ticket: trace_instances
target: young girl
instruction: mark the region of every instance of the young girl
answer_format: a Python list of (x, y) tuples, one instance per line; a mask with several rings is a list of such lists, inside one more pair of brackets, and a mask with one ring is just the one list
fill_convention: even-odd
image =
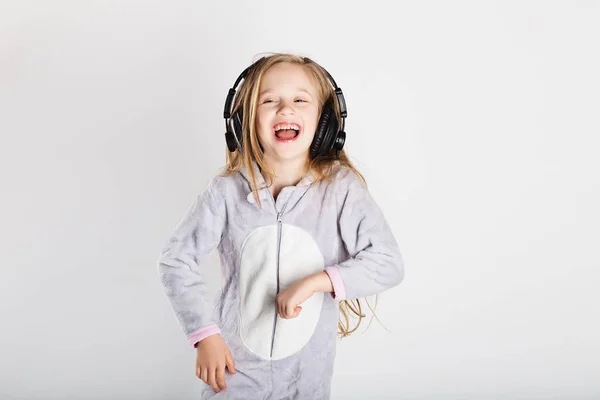
[[(167, 297), (190, 345), (197, 348), (196, 376), (212, 387), (203, 392), (203, 398), (316, 400), (329, 398), (336, 347), (337, 327), (344, 336), (350, 331), (338, 320), (345, 307), (359, 314), (347, 301), (378, 294), (400, 283), (404, 275), (403, 261), (395, 239), (382, 213), (365, 186), (363, 177), (353, 166), (342, 149), (345, 140), (344, 125), (346, 110), (343, 94), (331, 76), (319, 65), (308, 58), (287, 54), (276, 54), (260, 59), (243, 72), (230, 90), (225, 106), (227, 152), (227, 166), (199, 195), (161, 253), (158, 270)], [(197, 264), (217, 247), (220, 252), (222, 283), (215, 307), (210, 303), (205, 290), (205, 279)], [(235, 89), (243, 78), (238, 95)]]

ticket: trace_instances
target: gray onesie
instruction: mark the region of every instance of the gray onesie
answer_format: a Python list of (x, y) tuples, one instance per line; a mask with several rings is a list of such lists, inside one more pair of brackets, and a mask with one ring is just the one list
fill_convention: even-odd
[[(399, 284), (404, 278), (403, 260), (396, 241), (382, 212), (358, 177), (346, 167), (337, 166), (334, 181), (314, 183), (314, 177), (309, 174), (296, 185), (283, 188), (275, 201), (255, 163), (253, 167), (257, 178), (262, 207), (258, 206), (252, 193), (248, 171), (244, 169), (230, 176), (215, 176), (199, 195), (166, 244), (158, 261), (158, 274), (176, 318), (192, 347), (199, 341), (212, 334), (221, 334), (232, 353), (236, 367), (236, 374), (226, 373), (227, 389), (216, 393), (208, 385), (203, 393), (203, 399), (239, 399), (314, 400), (329, 399), (337, 340), (338, 302), (377, 294)], [(276, 312), (276, 294), (303, 277), (325, 270), (333, 283), (334, 293), (317, 292), (303, 303), (300, 315), (292, 319), (281, 319)], [(216, 248), (220, 253), (222, 284), (215, 302), (207, 296), (206, 279), (197, 265)]]

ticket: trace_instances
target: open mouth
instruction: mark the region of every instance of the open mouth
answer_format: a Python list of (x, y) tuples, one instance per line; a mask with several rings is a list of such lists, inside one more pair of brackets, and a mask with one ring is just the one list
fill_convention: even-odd
[(301, 129), (299, 125), (294, 123), (280, 123), (273, 126), (274, 133), (278, 141), (288, 142), (294, 140), (298, 137), (301, 132)]

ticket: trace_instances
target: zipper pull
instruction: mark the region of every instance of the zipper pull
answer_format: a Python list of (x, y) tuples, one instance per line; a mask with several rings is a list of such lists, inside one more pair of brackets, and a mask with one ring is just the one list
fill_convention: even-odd
[(281, 214), (283, 213), (279, 212), (277, 214), (277, 220), (280, 224), (281, 222)]

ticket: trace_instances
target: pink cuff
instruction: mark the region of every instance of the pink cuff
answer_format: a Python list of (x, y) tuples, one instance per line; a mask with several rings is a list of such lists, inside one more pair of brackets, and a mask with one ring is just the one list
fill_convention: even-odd
[(211, 324), (192, 333), (188, 336), (188, 342), (191, 347), (195, 347), (196, 343), (209, 336), (216, 334), (220, 334), (221, 332), (219, 328), (216, 324)]
[(340, 275), (338, 267), (334, 266), (325, 267), (325, 271), (329, 276), (331, 280), (334, 291), (335, 292), (331, 294), (334, 300), (339, 301), (346, 299), (346, 294), (345, 287)]

